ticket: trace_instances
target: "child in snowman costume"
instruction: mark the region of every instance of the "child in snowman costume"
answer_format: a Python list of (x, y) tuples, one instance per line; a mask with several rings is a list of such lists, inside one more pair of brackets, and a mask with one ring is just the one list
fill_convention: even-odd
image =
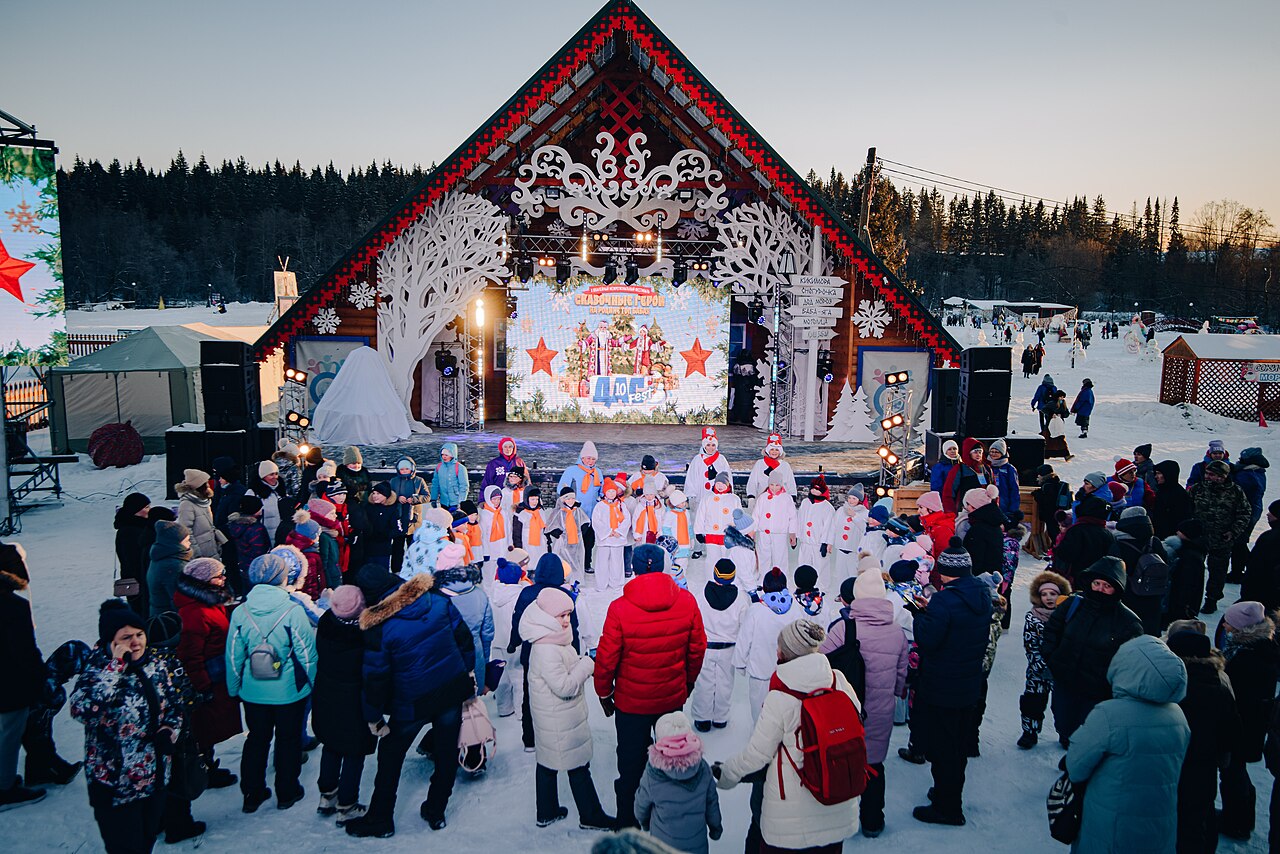
[(496, 565), (496, 558), (506, 556), (508, 550), (509, 540), (506, 508), (503, 505), (503, 496), (500, 487), (492, 485), (485, 489), (484, 502), (479, 509), (479, 523), (481, 538), (481, 549), (486, 569), (482, 577), (488, 577)]
[(759, 496), (754, 509), (754, 517), (757, 522), (757, 554), (759, 570), (764, 574), (776, 566), (785, 572), (789, 570), (789, 549), (797, 543), (795, 532), (797, 516), (794, 498), (786, 493), (784, 480), (778, 469), (770, 473), (767, 489)]
[(659, 536), (672, 536), (678, 547), (674, 559), (683, 566), (688, 566), (693, 550), (693, 528), (688, 506), (688, 499), (682, 490), (672, 490), (666, 497), (665, 506), (659, 515)]
[(573, 486), (566, 486), (561, 489), (555, 505), (548, 517), (546, 533), (551, 538), (551, 552), (560, 558), (569, 570), (566, 574), (566, 583), (583, 581), (586, 552), (585, 529), (590, 525), (590, 519), (577, 499), (578, 494)]
[(756, 500), (767, 488), (769, 477), (774, 471), (780, 471), (785, 491), (795, 497), (798, 492), (795, 477), (791, 466), (785, 459), (785, 455), (780, 434), (772, 432), (767, 438), (762, 458), (755, 462), (748, 479), (746, 491), (749, 500)]
[(721, 729), (727, 726), (734, 684), (734, 653), (745, 612), (750, 602), (749, 597), (736, 585), (736, 569), (732, 560), (723, 557), (714, 565), (711, 579), (695, 595), (707, 638), (707, 651), (691, 697), (691, 713), (697, 731), (706, 732), (713, 727)]
[(732, 475), (728, 460), (718, 452), (718, 439), (715, 427), (706, 426), (702, 430), (701, 450), (693, 456), (687, 468), (684, 485), (684, 490), (695, 508), (701, 504), (704, 498), (711, 495), (714, 483), (721, 474), (729, 479), (730, 491), (732, 486)]
[(887, 526), (891, 516), (891, 505), (892, 499), (884, 498), (877, 502), (868, 513), (866, 531), (859, 544), (858, 550), (873, 557), (880, 562), (894, 535)]
[(515, 466), (507, 472), (505, 482), (502, 491), (502, 505), (508, 532), (510, 532), (513, 518), (519, 506), (523, 503), (524, 495), (528, 487), (527, 470), (522, 466)]
[(761, 575), (758, 568), (755, 537), (755, 520), (742, 509), (734, 510), (732, 525), (725, 531), (724, 542), (727, 558), (734, 563), (735, 571), (735, 583), (745, 593), (750, 595), (759, 587)]
[(662, 475), (655, 473), (639, 481), (643, 486), (634, 494), (631, 510), (634, 521), (632, 530), (634, 544), (655, 543), (658, 536), (662, 534), (662, 517), (664, 509), (660, 491), (665, 479)]
[(706, 566), (713, 566), (716, 561), (725, 556), (725, 531), (732, 523), (734, 511), (742, 509), (741, 502), (737, 495), (733, 494), (729, 472), (720, 472), (716, 476), (709, 490), (697, 505), (694, 523), (695, 538), (702, 545), (706, 558)]
[(547, 521), (548, 515), (542, 506), (541, 494), (537, 487), (531, 486), (524, 489), (522, 499), (514, 509), (511, 530), (511, 545), (513, 549), (524, 549), (535, 564), (538, 558), (547, 552), (547, 543), (544, 533), (548, 527)]
[(825, 539), (831, 563), (831, 577), (841, 579), (857, 576), (858, 568), (858, 547), (866, 531), (868, 515), (867, 509), (863, 504), (864, 489), (862, 484), (856, 484), (846, 492), (844, 502), (834, 509)]
[(622, 588), (625, 581), (623, 555), (631, 523), (630, 515), (622, 499), (622, 488), (611, 478), (605, 478), (602, 485), (602, 499), (596, 505), (591, 515), (592, 525), (596, 538), (594, 558), (595, 578), (597, 591)]
[(795, 530), (797, 541), (797, 565), (810, 565), (817, 571), (821, 583), (829, 589), (834, 587), (828, 574), (828, 558), (830, 547), (826, 540), (836, 511), (830, 500), (830, 492), (824, 476), (821, 472), (809, 484), (807, 497), (803, 499), (797, 512)]

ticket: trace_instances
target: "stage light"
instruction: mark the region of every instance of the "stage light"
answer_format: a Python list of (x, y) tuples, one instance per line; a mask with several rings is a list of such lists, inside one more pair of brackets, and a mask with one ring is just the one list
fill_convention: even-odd
[(883, 430), (888, 430), (892, 428), (892, 420), (888, 418), (881, 420), (881, 426)]
[(625, 273), (624, 280), (627, 285), (635, 284), (638, 280), (639, 276), (639, 271), (638, 264), (632, 259), (628, 258), (625, 264)]
[(556, 265), (555, 259), (549, 256), (541, 256), (538, 260), (538, 266), (541, 268), (550, 268)]
[(299, 456), (304, 456), (310, 451), (311, 447), (305, 443), (301, 443), (298, 447)]
[(677, 193), (677, 197), (680, 201), (687, 202), (693, 200), (693, 190), (690, 188), (680, 188)]
[(601, 278), (602, 284), (608, 285), (613, 283), (617, 278), (618, 271), (616, 261), (611, 259), (605, 263), (603, 270), (603, 274)]
[(478, 327), (483, 328), (485, 321), (485, 315), (484, 302), (482, 298), (477, 298), (475, 302), (475, 322)]
[(310, 425), (310, 419), (306, 416), (294, 410), (289, 410), (286, 415), (286, 422), (290, 425), (305, 429)]
[(828, 383), (832, 382), (834, 378), (834, 366), (830, 350), (818, 350), (816, 362), (816, 371), (819, 378)]
[(639, 243), (649, 243), (654, 240), (654, 236), (652, 232), (637, 232), (635, 235), (635, 241)]
[(751, 321), (757, 325), (764, 326), (766, 322), (765, 306), (763, 301), (758, 295), (749, 302), (748, 310)]
[(555, 275), (557, 283), (564, 284), (571, 277), (572, 271), (571, 262), (567, 256), (563, 256), (555, 263)]
[(299, 384), (306, 384), (309, 375), (305, 372), (291, 367), (285, 370), (284, 375), (286, 380), (292, 382)]
[(883, 460), (892, 454), (891, 449), (887, 445), (883, 445), (878, 448), (877, 453)]
[(445, 377), (454, 377), (457, 373), (457, 356), (444, 348), (440, 348), (435, 355), (435, 365), (438, 372)]
[(910, 378), (909, 372), (903, 371), (887, 374), (885, 377), (885, 385), (898, 385), (907, 383)]
[(875, 492), (878, 497), (884, 497), (888, 496), (889, 492), (885, 487), (881, 486), (877, 486)]
[(533, 277), (533, 261), (526, 256), (522, 255), (516, 259), (516, 277), (525, 283)]
[(678, 259), (674, 262), (673, 273), (673, 286), (678, 287), (686, 282), (688, 274), (688, 263), (683, 259)]
[(884, 458), (885, 464), (892, 466), (897, 464), (899, 460), (898, 456), (894, 453), (890, 453)]

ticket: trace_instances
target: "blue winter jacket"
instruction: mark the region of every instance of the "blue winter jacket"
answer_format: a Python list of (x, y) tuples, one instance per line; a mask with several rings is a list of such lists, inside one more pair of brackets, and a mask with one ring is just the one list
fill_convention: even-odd
[(983, 664), (990, 634), (992, 611), (990, 588), (977, 578), (966, 576), (952, 580), (930, 598), (928, 606), (914, 615), (913, 630), (920, 657), (919, 697), (924, 704), (960, 709), (980, 702), (984, 678)]
[(1047, 407), (1052, 400), (1052, 396), (1056, 389), (1052, 383), (1043, 381), (1037, 388), (1031, 400), (1031, 407), (1035, 410), (1039, 410)]
[(1095, 396), (1092, 387), (1082, 387), (1073, 403), (1071, 411), (1079, 416), (1087, 418), (1091, 415), (1095, 405)]
[(1234, 482), (1240, 486), (1249, 502), (1252, 509), (1251, 518), (1255, 526), (1263, 513), (1263, 499), (1266, 492), (1267, 481), (1265, 468), (1248, 463), (1254, 459), (1250, 457), (1248, 461), (1242, 459), (1234, 475)]
[(957, 463), (944, 458), (933, 465), (930, 471), (930, 490), (941, 493), (947, 477), (951, 470)]
[[(490, 659), (491, 647), (495, 632), (493, 613), (490, 603), (482, 588), (466, 578), (448, 578), (441, 583), (441, 587), (457, 609), (471, 632), (475, 650), (475, 673), (478, 682), (483, 682), (487, 663)], [(440, 576), (452, 575), (455, 570), (447, 570), (438, 574)]]
[(1019, 480), (1016, 468), (1006, 458), (998, 465), (992, 462), (992, 469), (994, 476), (994, 483), (998, 487), (1000, 495), (999, 505), (1004, 514), (1009, 514), (1020, 509), (1020, 501)]
[(386, 714), (394, 722), (405, 723), (430, 719), (443, 710), (457, 706), (474, 695), (476, 684), (470, 673), (475, 664), (472, 632), (451, 599), (433, 590), (434, 576), (420, 573), (361, 614), (360, 626), (366, 635), (363, 664), (365, 720), (376, 723)]
[[(233, 611), (230, 619), (225, 649), (227, 694), (247, 702), (265, 705), (288, 705), (310, 695), (316, 672), (315, 632), (305, 609), (292, 600), (285, 588), (258, 583), (250, 591), (244, 603)], [(267, 680), (253, 678), (249, 661), (250, 655), (264, 638), (273, 648), (281, 665), (279, 677)]]
[[(1201, 461), (1194, 464), (1191, 469), (1186, 484), (1188, 490), (1193, 485), (1203, 480), (1204, 469), (1212, 459), (1206, 454)], [(1222, 459), (1232, 468), (1233, 474), (1235, 469), (1235, 465), (1230, 459), (1229, 454)]]
[(453, 509), (469, 496), (469, 472), (457, 459), (457, 447), (455, 443), (449, 442), (442, 447), (442, 451), (449, 451), (453, 459), (447, 463), (441, 460), (435, 468), (430, 488), (430, 496), (438, 505)]

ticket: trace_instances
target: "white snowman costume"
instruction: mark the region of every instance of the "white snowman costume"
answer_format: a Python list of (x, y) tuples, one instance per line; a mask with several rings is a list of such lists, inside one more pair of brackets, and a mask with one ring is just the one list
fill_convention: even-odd
[(693, 456), (686, 470), (684, 490), (692, 506), (696, 509), (703, 499), (711, 494), (713, 482), (720, 473), (728, 476), (732, 488), (732, 473), (728, 461), (718, 450), (718, 439), (715, 428), (709, 426), (702, 429), (701, 451)]
[[(822, 554), (822, 546), (825, 545), (835, 510), (829, 499), (829, 491), (824, 477), (820, 474), (810, 484), (807, 495), (800, 500), (794, 532), (797, 538), (797, 565), (811, 565), (818, 573), (820, 589), (829, 590), (838, 588), (838, 584), (832, 584), (828, 572), (830, 546), (826, 558)], [(814, 501), (815, 489), (819, 495)]]
[(845, 502), (838, 507), (834, 508), (825, 541), (830, 546), (829, 553), (832, 576), (840, 580), (850, 577), (856, 577), (858, 570), (858, 547), (862, 540), (867, 528), (868, 510), (860, 501), (861, 496), (854, 488), (847, 494)]
[(790, 540), (795, 529), (797, 517), (794, 498), (784, 491), (773, 492), (773, 487), (782, 488), (781, 480), (776, 469), (770, 476), (770, 488), (758, 497), (753, 513), (757, 524), (757, 554), (759, 571), (762, 575), (777, 566), (785, 573), (789, 573), (790, 563)]
[(756, 461), (750, 473), (746, 487), (747, 498), (752, 501), (758, 498), (765, 490), (768, 484), (770, 474), (774, 471), (781, 471), (785, 491), (794, 497), (798, 492), (795, 478), (791, 465), (786, 461), (780, 434), (772, 433), (768, 436), (762, 458)]

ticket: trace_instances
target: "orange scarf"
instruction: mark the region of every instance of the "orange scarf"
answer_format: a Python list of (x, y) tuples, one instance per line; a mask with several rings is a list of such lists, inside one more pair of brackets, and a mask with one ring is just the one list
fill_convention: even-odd
[(491, 525), (490, 536), (490, 542), (496, 542), (505, 539), (506, 534), (503, 516), (500, 506), (496, 509), (491, 505), (485, 505), (490, 512), (493, 520)]
[(511, 507), (517, 507), (523, 501), (523, 487), (511, 487)]
[(681, 545), (690, 545), (688, 525), (687, 512), (682, 510), (672, 510), (678, 517), (677, 532), (677, 542)]
[(545, 526), (540, 509), (531, 509), (527, 511), (529, 514), (528, 535), (525, 539), (526, 544), (538, 546), (542, 545), (542, 532)]
[(638, 517), (635, 527), (635, 532), (637, 536), (643, 535), (646, 531), (651, 532), (658, 533), (658, 527), (656, 519), (655, 506), (651, 504), (645, 504), (645, 508)]
[(617, 499), (611, 502), (605, 502), (609, 511), (610, 530), (616, 530), (623, 522), (624, 515), (620, 500)]
[(566, 539), (568, 544), (575, 545), (579, 543), (579, 531), (574, 512), (574, 508), (565, 507), (563, 510), (564, 520), (564, 526), (566, 533)]
[(468, 523), (466, 529), (467, 543), (469, 547), (479, 547), (483, 544), (479, 525), (474, 523)]
[(579, 462), (578, 467), (584, 472), (584, 476), (581, 482), (581, 487), (579, 491), (583, 494), (586, 494), (590, 486), (598, 487), (603, 485), (597, 468), (587, 469)]

